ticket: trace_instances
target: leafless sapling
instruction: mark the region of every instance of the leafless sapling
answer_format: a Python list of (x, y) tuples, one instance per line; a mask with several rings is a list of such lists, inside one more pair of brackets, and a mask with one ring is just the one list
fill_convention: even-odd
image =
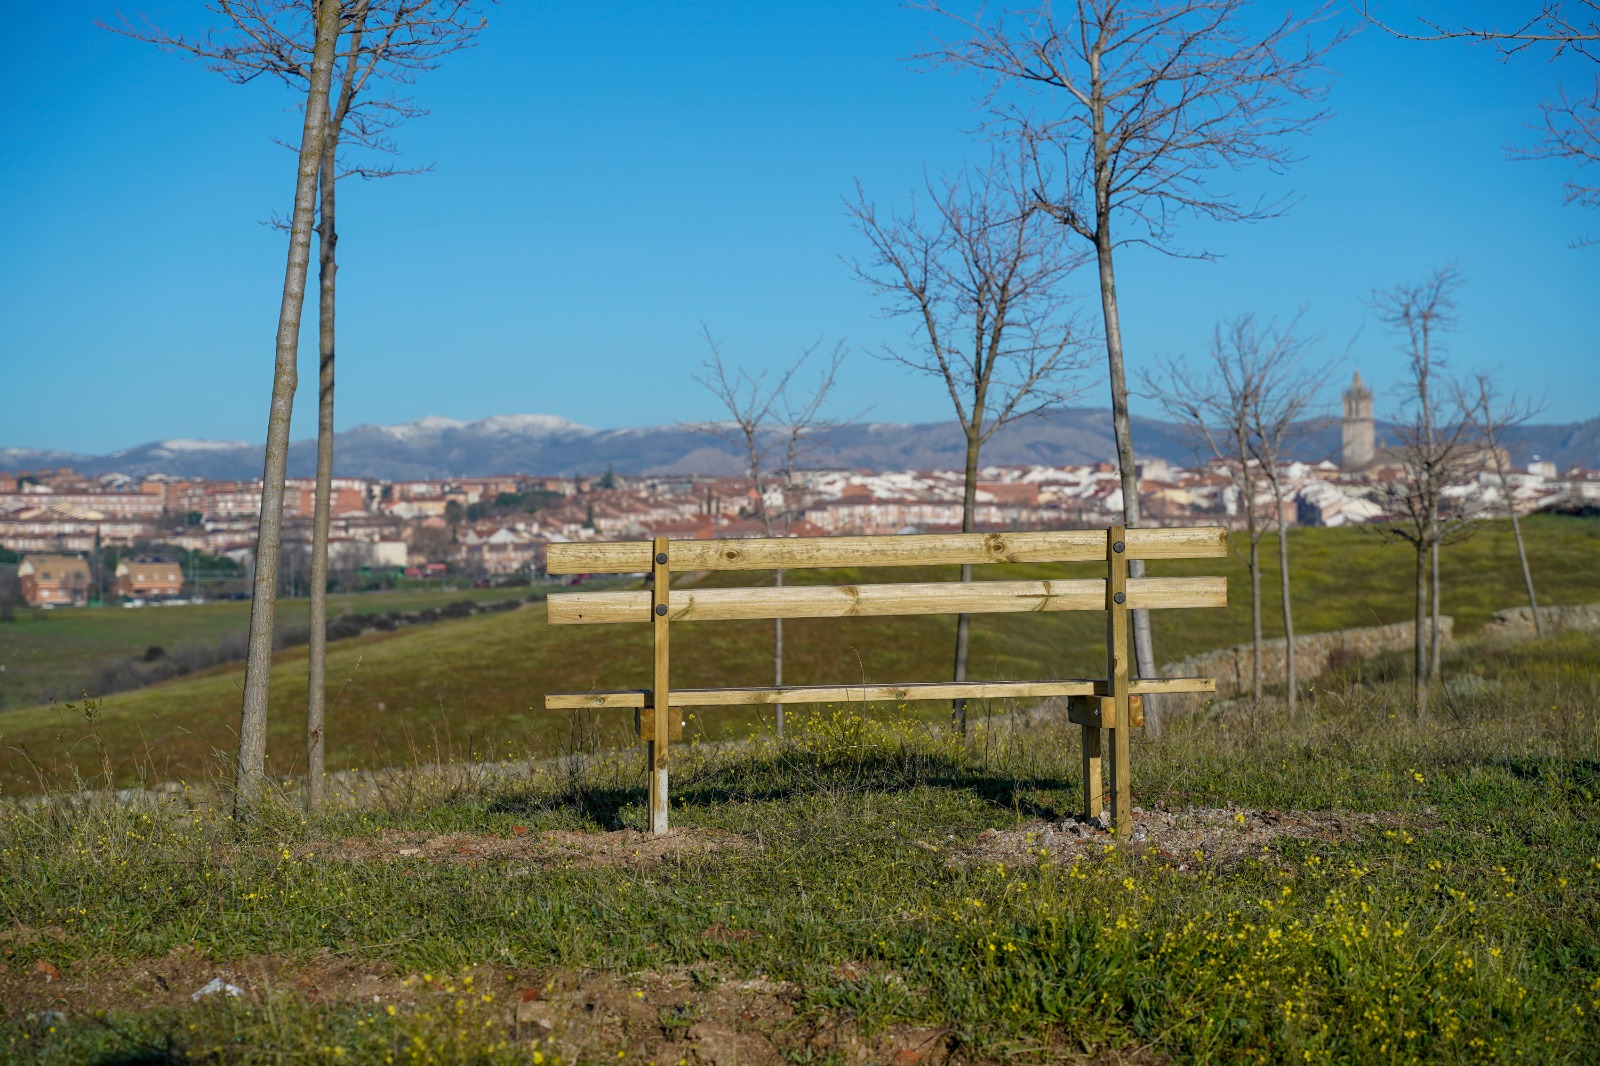
[(1514, 394), (1502, 400), (1489, 374), (1481, 373), (1474, 378), (1474, 394), (1458, 402), (1458, 406), (1468, 406), (1474, 411), (1484, 447), (1492, 461), (1513, 534), (1536, 635), (1543, 636), (1544, 632), (1534, 583), (1523, 538), (1513, 486), (1511, 482), (1506, 438), (1509, 433), (1529, 421), (1541, 411), (1541, 405), (1520, 400)]
[[(473, 0), (347, 0), (341, 7), (337, 89), (330, 92), (330, 107), (319, 164), (319, 392), (317, 458), (309, 581), (311, 638), (308, 653), (307, 750), (306, 804), (312, 810), (320, 803), (324, 772), (327, 560), (334, 439), (335, 336), (337, 259), (336, 182), (343, 177), (382, 178), (432, 169), (371, 162), (371, 154), (392, 155), (397, 151), (389, 133), (406, 119), (427, 113), (411, 100), (391, 90), (434, 68), (443, 56), (469, 46), (485, 23)], [(238, 84), (266, 75), (276, 77), (299, 92), (309, 83), (313, 51), (312, 22), (304, 0), (216, 0), (208, 8), (228, 21), (228, 30), (193, 38), (125, 20), (109, 29), (193, 58)], [(367, 150), (365, 159), (352, 162), (340, 153), (343, 146)]]
[(1285, 678), (1287, 711), (1291, 716), (1296, 713), (1298, 684), (1288, 539), (1293, 488), (1285, 480), (1284, 455), (1297, 436), (1308, 428), (1308, 419), (1336, 364), (1332, 361), (1315, 362), (1312, 352), (1319, 338), (1301, 332), (1298, 317), (1282, 329), (1272, 322), (1262, 329), (1249, 319), (1236, 324), (1234, 345), (1255, 350), (1254, 360), (1262, 369), (1255, 401), (1251, 410), (1250, 453), (1266, 477), (1272, 497), (1277, 539), (1282, 618), (1285, 637)]
[(1284, 448), (1304, 422), (1332, 367), (1314, 367), (1307, 358), (1310, 342), (1299, 329), (1299, 316), (1285, 328), (1272, 321), (1263, 326), (1249, 313), (1215, 327), (1204, 368), (1194, 372), (1182, 359), (1160, 361), (1161, 373), (1140, 376), (1147, 391), (1224, 466), (1241, 501), (1247, 533), (1252, 612), (1252, 697), (1258, 700), (1262, 685), (1263, 619), (1259, 546), (1266, 529), (1259, 508), (1263, 489), (1270, 494), (1279, 534), (1279, 567), (1287, 645), (1284, 669), (1290, 692), (1288, 706), (1293, 713), (1295, 674), (1288, 555), (1284, 536), (1288, 491), (1279, 466)]
[[(1049, 218), (1001, 165), (926, 186), (925, 207), (914, 203), (904, 214), (882, 213), (860, 188), (848, 208), (856, 228), (871, 248), (870, 259), (851, 262), (854, 274), (883, 300), (884, 313), (912, 320), (910, 344), (884, 347), (884, 357), (939, 380), (949, 397), (965, 441), (962, 532), (974, 532), (981, 447), (1002, 427), (1061, 403), (1079, 390), (1072, 381), (1085, 369), (1086, 332), (1068, 307), (1067, 277), (1086, 258), (1067, 249), (1055, 236)], [(957, 682), (966, 680), (971, 616), (958, 615), (953, 674)], [(965, 700), (955, 701), (952, 722), (964, 735), (966, 727)], [(971, 581), (971, 566), (962, 566), (961, 580)]]
[[(708, 329), (703, 333), (711, 354), (695, 379), (723, 405), (729, 420), (696, 424), (695, 428), (739, 447), (742, 461), (752, 485), (754, 511), (767, 537), (789, 536), (803, 510), (798, 473), (803, 456), (825, 432), (839, 422), (822, 414), (847, 350), (842, 343), (835, 346), (813, 387), (801, 389), (796, 380), (818, 349), (815, 345), (805, 350), (798, 359), (769, 382), (766, 374), (728, 366)], [(782, 687), (784, 640), (782, 617), (774, 620), (773, 666), (775, 686)], [(785, 707), (780, 701), (775, 707), (775, 733), (782, 739), (785, 729)], [(781, 588), (785, 571), (774, 570), (774, 583)]]
[[(1210, 175), (1258, 163), (1276, 172), (1294, 160), (1289, 138), (1314, 128), (1327, 114), (1317, 107), (1326, 92), (1324, 58), (1346, 34), (1338, 29), (1318, 44), (1309, 35), (1330, 9), (1322, 7), (1305, 17), (1286, 16), (1264, 26), (1248, 0), (1091, 0), (988, 11), (969, 18), (951, 11), (942, 0), (923, 5), (960, 23), (965, 39), (946, 44), (924, 58), (977, 70), (989, 78), (989, 129), (1014, 144), (1033, 174), (1033, 196), (1066, 233), (1083, 241), (1096, 256), (1115, 439), (1122, 483), (1124, 524), (1133, 528), (1140, 523), (1139, 487), (1128, 407), (1124, 348), (1113, 253), (1124, 244), (1143, 244), (1171, 254), (1208, 258), (1210, 252), (1183, 252), (1173, 242), (1176, 220), (1184, 213), (1220, 221), (1256, 221), (1284, 211), (1286, 200), (1249, 200), (1214, 188)], [(1133, 616), (1135, 658), (1140, 677), (1157, 676), (1147, 611)], [(1147, 700), (1147, 725), (1157, 730), (1160, 716)], [(1129, 573), (1142, 577), (1143, 563), (1135, 560)]]
[(1449, 490), (1467, 480), (1480, 457), (1473, 410), (1460, 406), (1461, 389), (1453, 389), (1447, 379), (1443, 335), (1456, 324), (1456, 294), (1463, 279), (1454, 266), (1437, 269), (1420, 283), (1402, 284), (1374, 294), (1372, 302), (1386, 326), (1397, 335), (1407, 361), (1403, 412), (1394, 431), (1399, 442), (1394, 451), (1401, 474), (1386, 486), (1387, 533), (1412, 545), (1416, 557), (1414, 621), (1413, 708), (1418, 717), (1427, 714), (1430, 683), (1438, 678), (1441, 654), (1439, 556), (1441, 545), (1464, 530), (1470, 514), (1463, 505), (1446, 514), (1442, 508)]
[(1184, 431), (1198, 451), (1203, 451), (1222, 466), (1237, 497), (1247, 536), (1247, 566), (1251, 587), (1252, 648), (1251, 698), (1258, 703), (1263, 685), (1262, 663), (1264, 646), (1260, 544), (1266, 530), (1261, 511), (1264, 478), (1252, 446), (1256, 406), (1267, 370), (1258, 358), (1261, 352), (1253, 316), (1246, 315), (1214, 327), (1205, 360), (1195, 369), (1186, 358), (1157, 359), (1157, 370), (1139, 375), (1145, 393), (1154, 399)]
[[(297, 382), (296, 359), (316, 208), (318, 177), (329, 116), (329, 97), (341, 23), (339, 4), (326, 0), (315, 6), (311, 58), (307, 71), (305, 105), (285, 276), (278, 320), (274, 373), (268, 421), (249, 637), (236, 769), (236, 816), (252, 814), (265, 784), (266, 727), (288, 447), (293, 398)], [(224, 0), (218, 6), (227, 11)]]

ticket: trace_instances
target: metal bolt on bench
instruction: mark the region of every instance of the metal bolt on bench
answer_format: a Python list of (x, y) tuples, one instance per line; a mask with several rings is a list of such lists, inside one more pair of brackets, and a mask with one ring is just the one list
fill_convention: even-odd
[[(1070, 721), (1082, 728), (1083, 814), (1095, 818), (1105, 809), (1107, 796), (1102, 781), (1102, 738), (1110, 743), (1109, 807), (1114, 831), (1126, 833), (1130, 823), (1129, 729), (1143, 724), (1142, 696), (1166, 692), (1215, 692), (1215, 678), (1129, 678), (1128, 615), (1129, 610), (1226, 606), (1226, 580), (1220, 577), (1128, 578), (1127, 561), (1225, 557), (1227, 532), (1221, 527), (1130, 529), (1117, 525), (1105, 530), (713, 540), (562, 543), (548, 545), (547, 569), (552, 574), (652, 573), (650, 590), (553, 594), (549, 598), (549, 624), (652, 623), (655, 662), (651, 689), (547, 695), (546, 709), (634, 708), (639, 735), (647, 744), (650, 829), (658, 834), (668, 831), (669, 745), (683, 735), (679, 707), (1066, 696)], [(669, 636), (673, 623), (720, 620), (1058, 611), (1104, 610), (1107, 623), (1107, 677), (1098, 679), (799, 686), (671, 690)], [(1106, 578), (731, 588), (671, 591), (672, 569), (691, 571), (1077, 562), (1104, 561)]]

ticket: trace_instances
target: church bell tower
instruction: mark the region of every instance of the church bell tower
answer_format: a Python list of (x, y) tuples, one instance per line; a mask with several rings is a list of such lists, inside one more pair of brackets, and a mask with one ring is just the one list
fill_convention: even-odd
[(1375, 428), (1372, 391), (1364, 386), (1358, 369), (1354, 374), (1351, 387), (1343, 393), (1342, 439), (1341, 468), (1346, 471), (1359, 471), (1370, 465), (1375, 458)]

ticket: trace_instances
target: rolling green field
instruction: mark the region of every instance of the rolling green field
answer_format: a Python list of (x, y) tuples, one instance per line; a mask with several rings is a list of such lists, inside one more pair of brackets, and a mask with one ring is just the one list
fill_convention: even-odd
[[(1080, 796), (1078, 750), (1059, 719), (980, 721), (969, 742), (896, 716), (894, 708), (797, 713), (790, 737), (738, 746), (683, 745), (675, 756), (671, 837), (647, 837), (640, 766), (626, 753), (516, 780), (400, 772), (387, 788), (305, 819), (290, 795), (241, 822), (195, 796), (164, 804), (0, 805), (0, 1060), (46, 1064), (125, 1063), (745, 1064), (935, 1064), (1594, 1063), (1600, 1031), (1600, 633), (1574, 633), (1511, 645), (1464, 643), (1446, 662), (1447, 683), (1429, 719), (1410, 718), (1406, 682), (1330, 678), (1295, 715), (1261, 723), (1189, 721), (1133, 741), (1135, 833), (1116, 840), (1069, 820)], [(235, 983), (240, 994), (190, 998), (214, 979)], [(1202, 841), (1180, 829), (1201, 816), (1217, 827)]]
[[(0, 677), (0, 711), (41, 703), (40, 690), (72, 692), (89, 684), (97, 668), (108, 661), (138, 656), (154, 645), (170, 651), (188, 645), (213, 643), (221, 637), (248, 631), (249, 602), (221, 601), (199, 605), (155, 606), (133, 609), (117, 607), (19, 611), (15, 620), (0, 623), (0, 663), (6, 666)], [(329, 595), (329, 615), (408, 612), (468, 599), (481, 603), (530, 593), (524, 588), (446, 590), (428, 589)], [(305, 626), (308, 613), (308, 599), (280, 599), (277, 616), (283, 626)]]
[[(650, 637), (646, 626), (547, 626), (544, 605), (337, 642), (329, 652), (328, 768), (378, 767), (422, 759), (499, 758), (559, 751), (572, 724), (570, 715), (541, 709), (545, 692), (646, 686)], [(113, 755), (122, 782), (133, 780), (136, 764), (152, 779), (200, 777), (216, 769), (216, 753), (234, 749), (242, 670), (228, 667), (101, 700), (89, 724), (80, 706), (35, 707), (0, 714), (0, 791), (32, 791), (40, 787), (36, 767), (50, 780), (73, 768), (93, 774), (101, 765), (95, 738)], [(1293, 532), (1297, 626), (1305, 633), (1392, 622), (1410, 617), (1412, 555), (1363, 528)], [(938, 680), (949, 676), (954, 621), (950, 618), (797, 620), (786, 626), (785, 682), (796, 684)], [(975, 616), (969, 677), (990, 679), (1099, 675), (1103, 661), (1103, 621), (1097, 612)], [(1443, 564), (1444, 606), (1464, 636), (1523, 597), (1512, 540), (1505, 524), (1486, 524), (1473, 538), (1446, 550)], [(770, 626), (720, 621), (674, 628), (674, 684), (689, 686), (767, 683), (770, 679)], [(1534, 570), (1544, 603), (1600, 602), (1600, 521), (1542, 516), (1526, 523)], [(1157, 655), (1164, 660), (1245, 641), (1250, 627), (1242, 559), (1152, 564), (1152, 574), (1225, 573), (1232, 603), (1227, 609), (1154, 612)], [(280, 653), (273, 679), (268, 752), (274, 772), (292, 776), (300, 766), (306, 681), (303, 648)], [(740, 736), (764, 720), (760, 712), (734, 708), (699, 712), (690, 727), (702, 737)], [(902, 569), (889, 574), (791, 571), (789, 580), (829, 583), (954, 576)], [(985, 578), (1087, 574), (1087, 567), (979, 567)], [(619, 739), (631, 712), (612, 712), (604, 725)], [(1277, 632), (1275, 585), (1268, 581), (1268, 635)]]

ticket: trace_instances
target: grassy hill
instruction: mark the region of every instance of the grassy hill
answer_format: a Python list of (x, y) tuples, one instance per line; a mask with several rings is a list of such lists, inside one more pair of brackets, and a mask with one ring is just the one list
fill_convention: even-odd
[[(645, 626), (548, 627), (543, 604), (519, 610), (338, 642), (330, 648), (327, 744), (330, 770), (452, 758), (496, 758), (559, 751), (572, 725), (570, 715), (541, 709), (545, 692), (646, 686), (650, 637)], [(0, 791), (36, 790), (35, 763), (52, 776), (73, 766), (91, 774), (101, 768), (96, 736), (125, 782), (141, 763), (156, 778), (193, 777), (215, 768), (214, 752), (234, 749), (243, 671), (231, 667), (104, 699), (88, 723), (81, 707), (38, 707), (0, 714)], [(1368, 529), (1300, 530), (1291, 535), (1298, 626), (1303, 633), (1391, 622), (1409, 618), (1412, 557), (1404, 545), (1388, 543)], [(787, 625), (785, 681), (796, 684), (935, 680), (949, 676), (954, 620), (942, 618), (798, 620)], [(1098, 613), (975, 617), (970, 677), (1095, 676), (1103, 671), (1103, 623)], [(1490, 524), (1443, 556), (1444, 607), (1464, 634), (1524, 598), (1508, 526)], [(674, 628), (674, 683), (690, 687), (770, 681), (770, 626), (760, 623), (716, 622)], [(1600, 521), (1543, 516), (1526, 524), (1536, 580), (1545, 603), (1600, 602)], [(1153, 574), (1225, 573), (1233, 605), (1221, 610), (1154, 612), (1157, 654), (1168, 659), (1248, 640), (1247, 588), (1242, 559), (1153, 564)], [(273, 679), (268, 751), (274, 771), (292, 775), (299, 767), (305, 696), (304, 650), (280, 653)], [(759, 711), (726, 709), (700, 712), (692, 727), (709, 737), (743, 734), (767, 719)], [(949, 571), (791, 572), (789, 580), (830, 583), (954, 576)], [(1087, 567), (980, 567), (984, 578), (1091, 573)], [(602, 723), (620, 740), (630, 712), (609, 712)], [(1266, 594), (1269, 634), (1276, 633), (1277, 598), (1270, 582)]]
[[(46, 702), (45, 692), (74, 694), (91, 686), (97, 671), (108, 663), (138, 657), (154, 646), (170, 653), (188, 646), (210, 645), (248, 632), (249, 602), (220, 601), (198, 605), (156, 606), (134, 609), (113, 607), (20, 611), (15, 619), (0, 622), (0, 706), (0, 711)], [(450, 590), (410, 589), (329, 596), (329, 617), (349, 613), (368, 615), (413, 611), (468, 599), (482, 603), (527, 594), (527, 588)], [(297, 598), (279, 600), (278, 617), (281, 628), (305, 630), (309, 600)]]

